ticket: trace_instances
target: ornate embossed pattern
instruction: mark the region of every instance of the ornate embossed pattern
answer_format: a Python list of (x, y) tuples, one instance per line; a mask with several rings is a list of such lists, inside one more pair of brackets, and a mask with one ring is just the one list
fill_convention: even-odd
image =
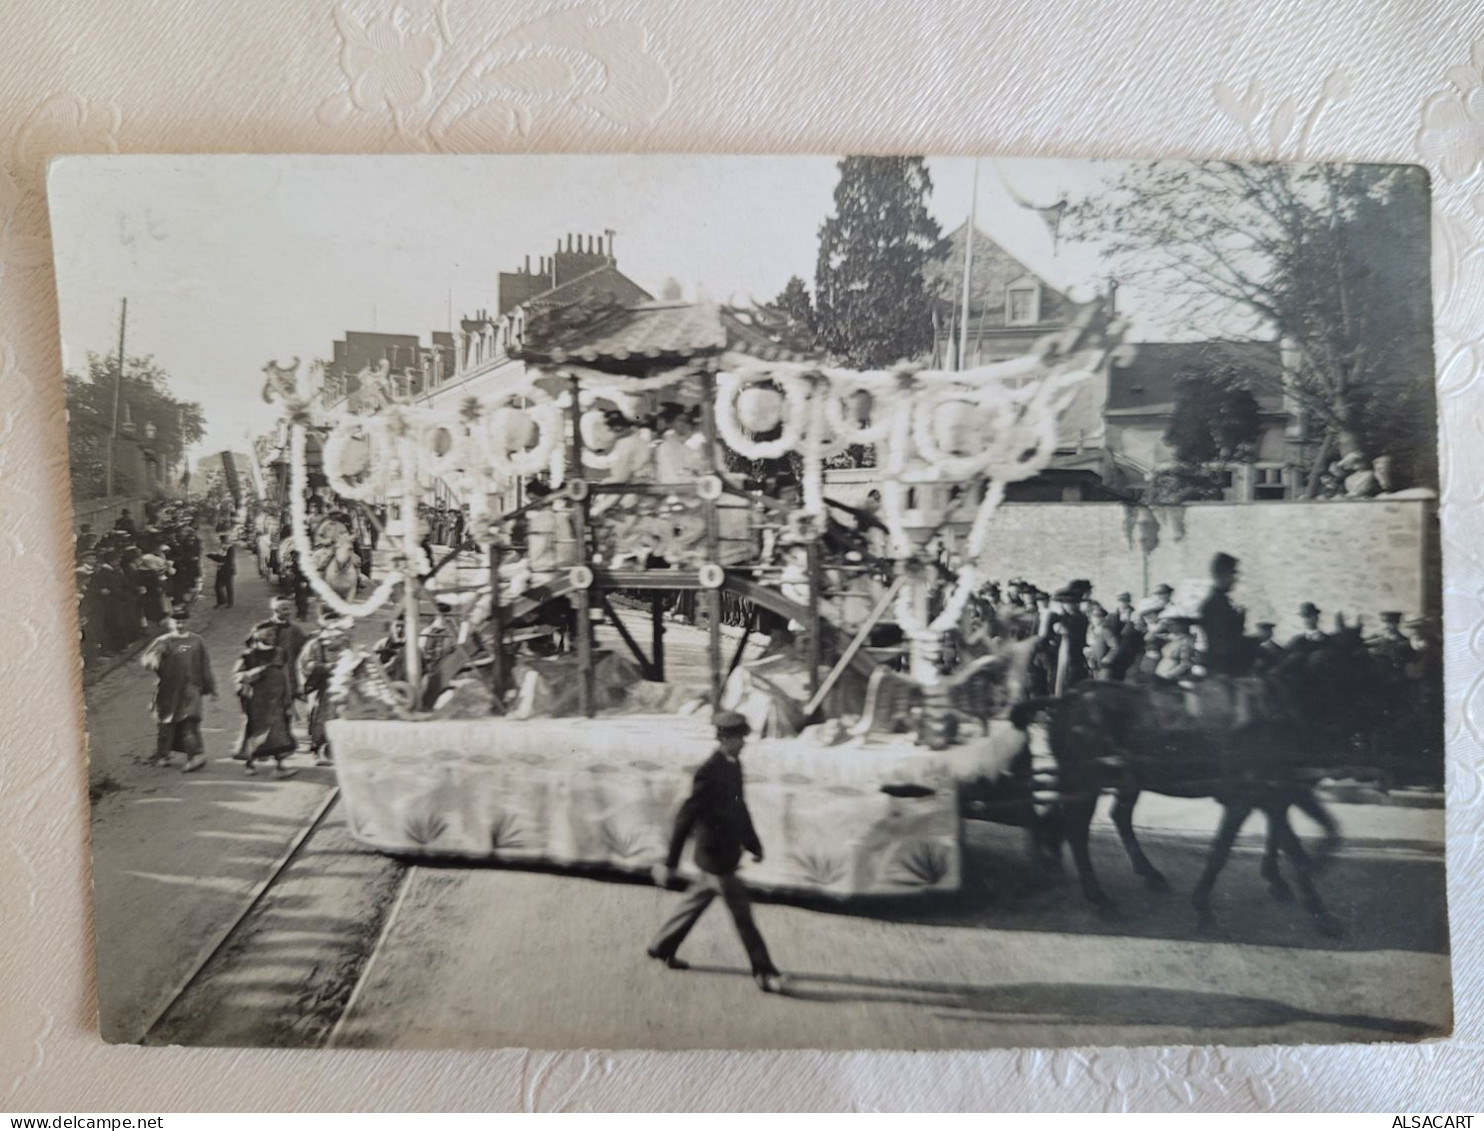
[[(928, 0), (911, 11), (849, 3), (774, 5), (718, 0), (700, 7), (648, 0), (577, 4), (459, 0), (306, 4), (295, 0), (121, 9), (107, 0), (66, 0), (61, 5), (0, 5), (0, 40), (9, 46), (0, 85), (0, 645), (0, 924), (0, 1105), (14, 1110), (451, 1108), (554, 1110), (715, 1106), (817, 1109), (1478, 1109), (1484, 1106), (1484, 883), (1484, 742), (1484, 414), (1484, 29), (1470, 0), (1354, 0), (1352, 19), (1325, 5), (1116, 4), (1066, 8)], [(1449, 861), (1458, 1033), (1446, 1043), (1351, 1048), (1078, 1050), (940, 1054), (342, 1054), (303, 1063), (284, 1052), (108, 1048), (96, 1038), (85, 846), (86, 799), (68, 563), (64, 420), (43, 184), (44, 161), (67, 152), (382, 150), (472, 152), (534, 147), (752, 151), (933, 150), (1422, 160), (1434, 173), (1438, 358), (1444, 430), (1450, 761)]]
[(454, 28), (444, 0), (436, 0), (420, 20), (401, 7), (361, 20), (339, 3), (332, 9), (341, 44), (338, 62), (349, 87), (320, 103), (317, 117), (328, 127), (340, 127), (356, 114), (383, 116), (392, 125), (389, 146), (455, 152), (492, 152), (531, 135), (535, 117), (558, 105), (578, 109), (618, 129), (646, 126), (662, 113), (671, 100), (670, 76), (654, 53), (643, 25), (631, 20), (606, 18), (591, 4), (548, 13), (493, 35)]

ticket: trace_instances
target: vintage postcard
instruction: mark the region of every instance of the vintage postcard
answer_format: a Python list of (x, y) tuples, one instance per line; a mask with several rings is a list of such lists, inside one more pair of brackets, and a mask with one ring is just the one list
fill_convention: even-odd
[(99, 998), (105, 1039), (146, 1044), (404, 1048), (902, 1048), (1414, 1041), (1453, 1028), (1444, 856), (1441, 571), (1427, 175), (1404, 166), (850, 157), (489, 157), (485, 158), (111, 157), (60, 159), (49, 177), (69, 416), (78, 611), (88, 720)]

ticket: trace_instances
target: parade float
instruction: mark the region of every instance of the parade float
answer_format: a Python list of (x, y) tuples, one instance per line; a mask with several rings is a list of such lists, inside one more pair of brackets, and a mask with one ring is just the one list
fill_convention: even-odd
[[(290, 439), (292, 536), (317, 598), (344, 616), (398, 618), (400, 651), (349, 650), (333, 675), (330, 737), (349, 826), (361, 844), (398, 855), (645, 870), (662, 858), (671, 822), (713, 740), (707, 721), (716, 704), (748, 714), (754, 730), (744, 755), (750, 806), (768, 855), (747, 877), (756, 888), (850, 896), (956, 890), (962, 874), (961, 786), (1002, 777), (1026, 744), (1005, 716), (1018, 661), (1009, 650), (949, 672), (939, 651), (994, 558), (994, 519), (1008, 486), (1044, 469), (1056, 449), (1058, 418), (1082, 384), (1106, 367), (1120, 331), (1100, 306), (1023, 357), (964, 371), (842, 369), (784, 347), (755, 312), (659, 303), (568, 318), (538, 334), (536, 325), (512, 325), (509, 354), (525, 363), (491, 391), (442, 407), (385, 392), (367, 412), (327, 422), (297, 367), (268, 366), (269, 390), (282, 401)], [(337, 497), (384, 506), (391, 562), (368, 595), (351, 600), (320, 575), (307, 499), (306, 435), (323, 437), (323, 473)], [(875, 550), (845, 534), (823, 486), (826, 461), (854, 445), (873, 448), (882, 488)], [(909, 526), (906, 492), (923, 483), (955, 485), (972, 516), (957, 575), (944, 587), (925, 549), (929, 533)], [(440, 490), (465, 503), (479, 552), (430, 561), (418, 504)], [(699, 676), (666, 665), (664, 602), (692, 592), (704, 627), (706, 663)], [(794, 646), (743, 663), (752, 636), (722, 633), (722, 601), (728, 594), (790, 629)], [(681, 460), (658, 460), (659, 474), (633, 474), (653, 440), (641, 428), (663, 406), (700, 420)], [(747, 488), (730, 463), (787, 459), (798, 472), (798, 490), (777, 498)], [(521, 645), (544, 627), (568, 637), (569, 647), (537, 656)], [(900, 655), (870, 645), (890, 623)], [(390, 391), (383, 371), (363, 383)]]

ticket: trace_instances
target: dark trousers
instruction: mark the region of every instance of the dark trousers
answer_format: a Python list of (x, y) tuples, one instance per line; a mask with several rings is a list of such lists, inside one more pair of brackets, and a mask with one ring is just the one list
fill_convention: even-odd
[(215, 599), (218, 607), (232, 607), (234, 603), (234, 587), (235, 575), (230, 573), (225, 574), (219, 571), (215, 578)]
[(735, 873), (716, 874), (704, 873), (697, 887), (685, 897), (676, 911), (667, 921), (650, 947), (650, 953), (662, 958), (674, 957), (686, 937), (715, 898), (719, 894), (726, 904), (748, 955), (753, 974), (777, 974), (764, 941), (754, 921), (750, 897), (745, 886)]

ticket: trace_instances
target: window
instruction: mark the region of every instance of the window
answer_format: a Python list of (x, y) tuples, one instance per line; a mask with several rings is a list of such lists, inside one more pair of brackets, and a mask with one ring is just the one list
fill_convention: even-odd
[(909, 487), (906, 496), (906, 509), (911, 510), (916, 509), (917, 505), (917, 491), (915, 487)]
[(1010, 326), (1029, 325), (1034, 324), (1040, 320), (1039, 303), (1040, 292), (1039, 285), (1032, 280), (1012, 283), (1006, 290), (1006, 324)]

